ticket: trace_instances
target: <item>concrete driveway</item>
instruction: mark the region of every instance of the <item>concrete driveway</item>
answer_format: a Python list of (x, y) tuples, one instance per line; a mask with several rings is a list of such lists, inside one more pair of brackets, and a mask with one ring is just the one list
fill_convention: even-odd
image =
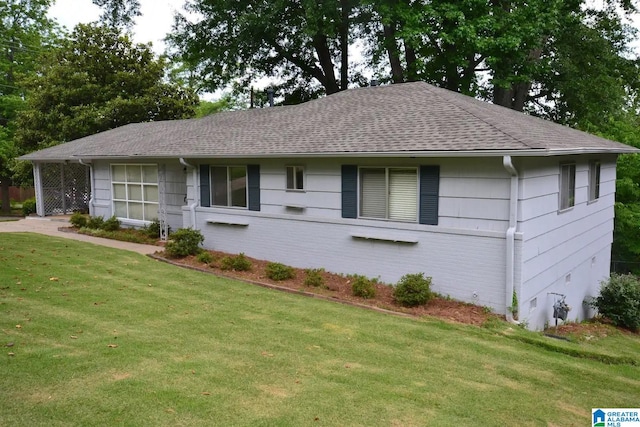
[(67, 232), (59, 231), (59, 227), (69, 227), (68, 216), (58, 216), (56, 217), (28, 217), (18, 220), (4, 221), (0, 221), (0, 233), (5, 232), (29, 232), (81, 241), (93, 243), (98, 245), (131, 251), (146, 255), (162, 250), (159, 246), (131, 243)]

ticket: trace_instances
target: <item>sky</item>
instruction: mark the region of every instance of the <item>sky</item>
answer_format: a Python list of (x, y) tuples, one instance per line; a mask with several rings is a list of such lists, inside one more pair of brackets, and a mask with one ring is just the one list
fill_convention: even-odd
[[(152, 42), (154, 51), (159, 54), (164, 52), (165, 45), (163, 39), (172, 28), (174, 12), (181, 10), (184, 0), (140, 0), (142, 16), (138, 17), (134, 29), (134, 41), (140, 43)], [(61, 25), (65, 26), (71, 31), (76, 24), (96, 21), (102, 11), (89, 0), (57, 0), (50, 10), (48, 16), (57, 20)]]

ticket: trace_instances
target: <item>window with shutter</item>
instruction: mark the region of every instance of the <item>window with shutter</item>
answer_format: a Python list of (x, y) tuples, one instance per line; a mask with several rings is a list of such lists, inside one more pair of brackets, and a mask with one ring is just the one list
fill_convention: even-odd
[(360, 168), (360, 216), (366, 218), (374, 218), (389, 219), (401, 221), (417, 221), (418, 187), (417, 170), (413, 168)]

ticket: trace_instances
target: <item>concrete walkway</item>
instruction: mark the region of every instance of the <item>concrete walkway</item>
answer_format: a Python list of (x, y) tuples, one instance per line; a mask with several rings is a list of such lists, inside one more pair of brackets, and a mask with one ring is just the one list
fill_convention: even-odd
[(162, 248), (158, 246), (125, 242), (68, 232), (58, 231), (59, 227), (69, 227), (68, 216), (55, 216), (53, 217), (29, 217), (15, 221), (0, 221), (0, 233), (5, 232), (29, 232), (81, 241), (93, 243), (98, 245), (131, 251), (146, 255), (162, 250)]

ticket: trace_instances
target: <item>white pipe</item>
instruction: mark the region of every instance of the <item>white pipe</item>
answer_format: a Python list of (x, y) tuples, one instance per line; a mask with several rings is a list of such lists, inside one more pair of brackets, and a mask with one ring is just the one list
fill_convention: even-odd
[(81, 159), (79, 159), (79, 163), (84, 166), (88, 166), (89, 167), (90, 175), (90, 187), (91, 185), (90, 192), (91, 196), (89, 202), (89, 214), (90, 216), (94, 216), (94, 209), (95, 211), (94, 202), (95, 202), (94, 197), (95, 186), (94, 179), (94, 170), (91, 162), (86, 162)]
[[(518, 173), (512, 161), (511, 156), (505, 155), (503, 158), (503, 165), (506, 170), (511, 176), (510, 202), (509, 217), (509, 227), (505, 233), (506, 247), (506, 279), (505, 294), (506, 320), (512, 323), (517, 324), (521, 323), (513, 319), (513, 313), (509, 309), (513, 303), (513, 298), (515, 277), (515, 235), (517, 228), (517, 210), (519, 193), (519, 182)], [(516, 307), (519, 311), (519, 307)]]
[(191, 217), (191, 225), (194, 230), (196, 227), (196, 208), (198, 201), (198, 196), (197, 198), (198, 190), (198, 171), (197, 167), (187, 162), (184, 158), (180, 157), (179, 160), (180, 164), (186, 167), (192, 168), (193, 172), (193, 187), (194, 191), (193, 198), (193, 203), (189, 205), (189, 209)]

